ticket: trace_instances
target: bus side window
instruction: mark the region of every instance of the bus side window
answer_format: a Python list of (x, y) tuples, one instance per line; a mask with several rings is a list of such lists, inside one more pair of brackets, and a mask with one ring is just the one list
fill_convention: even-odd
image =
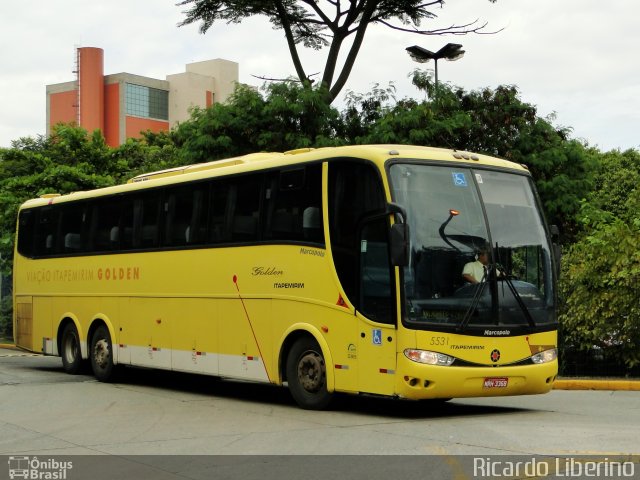
[(87, 232), (85, 227), (86, 209), (84, 203), (72, 203), (61, 206), (60, 226), (60, 235), (62, 246), (61, 253), (77, 253), (85, 251), (87, 246), (86, 237)]
[(134, 200), (134, 217), (133, 226), (134, 230), (133, 239), (133, 247), (137, 249), (147, 249), (156, 247), (158, 244), (158, 235), (160, 230), (158, 227), (160, 208), (160, 195), (155, 192), (150, 192)]
[(324, 238), (322, 228), (322, 197), (321, 190), (322, 168), (319, 164), (309, 166), (305, 168), (298, 168), (276, 172), (271, 178), (265, 195), (267, 203), (265, 211), (264, 234), (264, 239), (268, 241), (302, 241), (314, 243), (324, 243)]
[(22, 210), (19, 215), (19, 221), (18, 251), (23, 256), (32, 258), (36, 256), (34, 247), (35, 239), (36, 210)]
[(229, 201), (228, 208), (232, 208), (231, 235), (231, 242), (254, 242), (258, 240), (258, 230), (263, 174), (254, 174), (239, 177), (235, 180), (236, 195), (229, 195)]
[(165, 231), (164, 244), (171, 246), (180, 246), (201, 244), (205, 241), (206, 223), (206, 216), (204, 211), (207, 184), (203, 184), (174, 187), (169, 190), (164, 204), (165, 214)]
[(59, 209), (49, 206), (38, 209), (37, 222), (36, 221), (34, 252), (35, 256), (40, 257), (56, 254), (57, 236), (57, 229), (59, 222)]
[(99, 200), (93, 206), (92, 213), (89, 243), (89, 250), (93, 252), (110, 251), (129, 250), (133, 248), (133, 203), (124, 198), (111, 198), (107, 197)]
[(209, 223), (208, 242), (212, 244), (224, 243), (230, 239), (230, 233), (229, 229), (230, 215), (227, 206), (230, 202), (230, 197), (235, 190), (235, 185), (231, 189), (228, 182), (214, 181), (211, 188), (211, 198), (209, 208)]

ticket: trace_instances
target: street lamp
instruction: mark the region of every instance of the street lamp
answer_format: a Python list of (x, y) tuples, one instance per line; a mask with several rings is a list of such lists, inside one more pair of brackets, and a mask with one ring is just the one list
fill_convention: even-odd
[(430, 60), (434, 60), (435, 66), (435, 88), (437, 93), (438, 87), (438, 67), (437, 63), (439, 59), (445, 59), (449, 61), (454, 61), (463, 57), (465, 52), (462, 48), (461, 44), (448, 43), (438, 51), (434, 53), (426, 49), (416, 45), (406, 48), (406, 50), (414, 61), (421, 63), (425, 63)]

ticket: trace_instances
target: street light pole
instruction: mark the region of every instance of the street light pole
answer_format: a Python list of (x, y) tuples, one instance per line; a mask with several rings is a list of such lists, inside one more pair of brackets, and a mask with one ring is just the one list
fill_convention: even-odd
[(406, 48), (406, 50), (414, 61), (421, 63), (425, 63), (430, 60), (434, 60), (435, 70), (435, 83), (436, 97), (438, 90), (438, 60), (443, 58), (449, 61), (454, 61), (463, 57), (465, 52), (462, 48), (461, 44), (448, 43), (435, 53), (416, 45)]

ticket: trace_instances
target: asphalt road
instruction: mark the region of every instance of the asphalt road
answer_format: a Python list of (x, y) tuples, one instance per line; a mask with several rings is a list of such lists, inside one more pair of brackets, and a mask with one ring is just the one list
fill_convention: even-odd
[[(90, 374), (70, 376), (62, 371), (60, 358), (36, 356), (0, 348), (0, 455), (44, 458), (75, 455), (109, 455), (120, 460), (134, 456), (156, 456), (149, 462), (135, 460), (135, 465), (157, 464), (176, 455), (217, 455), (218, 473), (239, 472), (230, 466), (240, 457), (225, 457), (245, 454), (243, 478), (269, 478), (264, 467), (278, 459), (288, 473), (300, 471), (300, 478), (328, 478), (327, 465), (337, 468), (343, 462), (338, 455), (357, 455), (371, 479), (393, 460), (379, 455), (393, 455), (403, 465), (416, 465), (408, 456), (429, 455), (438, 460), (432, 471), (441, 470), (441, 478), (474, 478), (469, 466), (474, 457), (491, 459), (506, 455), (527, 458), (534, 456), (571, 457), (582, 454), (602, 458), (621, 456), (638, 461), (633, 455), (640, 454), (640, 391), (556, 391), (539, 396), (454, 400), (444, 404), (359, 397), (341, 397), (330, 411), (314, 412), (298, 409), (285, 388), (213, 379), (209, 377), (124, 368), (115, 384), (98, 383)], [(153, 478), (205, 478), (185, 471), (207, 471), (177, 456), (180, 466), (154, 470)], [(95, 478), (114, 478), (119, 466), (99, 469), (107, 476)], [(640, 475), (640, 465), (635, 464), (634, 475)], [(0, 465), (0, 479), (6, 474)], [(132, 471), (129, 464), (123, 477)], [(229, 474), (216, 478), (236, 478)]]

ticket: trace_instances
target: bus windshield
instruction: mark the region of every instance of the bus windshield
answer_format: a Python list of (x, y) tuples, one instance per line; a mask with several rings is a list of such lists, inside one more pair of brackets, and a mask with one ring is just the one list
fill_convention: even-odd
[(527, 331), (547, 330), (555, 325), (552, 260), (542, 218), (529, 176), (502, 171), (407, 163), (394, 163), (390, 168), (394, 200), (405, 208), (411, 233), (411, 258), (403, 273), (405, 310), (404, 319), (408, 327), (469, 333), (495, 327), (502, 328), (505, 334)]

